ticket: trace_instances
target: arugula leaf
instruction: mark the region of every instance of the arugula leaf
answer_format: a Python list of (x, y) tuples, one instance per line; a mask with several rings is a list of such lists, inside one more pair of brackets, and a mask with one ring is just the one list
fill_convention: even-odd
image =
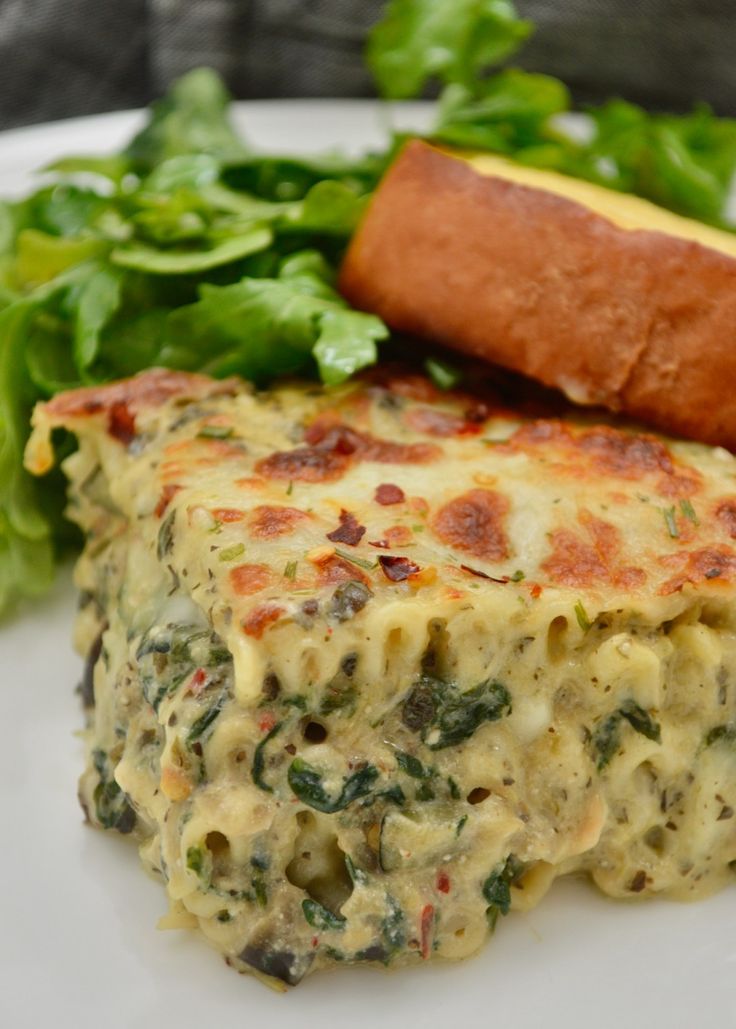
[(101, 331), (110, 320), (121, 304), (121, 276), (116, 270), (101, 266), (87, 281), (82, 287), (77, 302), (75, 332), (73, 345), (75, 363), (80, 372), (84, 372), (91, 366), (98, 354)]
[(324, 181), (337, 181), (358, 193), (363, 193), (375, 187), (387, 163), (385, 154), (369, 155), (355, 158), (335, 153), (329, 153), (320, 156), (299, 158), (286, 156), (252, 155), (225, 164), (222, 174), (222, 182), (231, 189), (243, 191), (272, 202), (291, 202), (303, 199), (312, 187)]
[(386, 337), (389, 332), (377, 317), (349, 309), (345, 303), (323, 280), (291, 263), (278, 279), (245, 278), (229, 286), (202, 285), (198, 303), (175, 310), (169, 318), (169, 343), (162, 351), (161, 358), (168, 366), (186, 368), (199, 366), (218, 375), (238, 373), (259, 381), (276, 374), (292, 373), (307, 367), (315, 359), (324, 382), (331, 384), (342, 382), (358, 369), (377, 360), (375, 342)]
[[(119, 185), (122, 180), (130, 171), (130, 163), (123, 154), (115, 154), (108, 156), (86, 155), (73, 155), (56, 160), (45, 166), (42, 170), (47, 173), (55, 173), (61, 176), (73, 176), (84, 174), (98, 176)], [(55, 192), (59, 187), (53, 187)]]
[(372, 30), (366, 52), (367, 62), (383, 97), (394, 100), (410, 98), (419, 94), (428, 80), (437, 77), (447, 83), (455, 82), (470, 86), (487, 69), (512, 55), (532, 30), (532, 23), (518, 19), (511, 0), (454, 0), (453, 4), (441, 0), (389, 0), (383, 19)]
[(736, 220), (726, 209), (736, 164), (736, 120), (715, 117), (708, 107), (700, 104), (690, 115), (653, 115), (626, 101), (614, 100), (588, 111), (590, 139), (575, 139), (561, 128), (555, 116), (572, 110), (567, 86), (552, 77), (510, 68), (488, 77), (483, 73), (513, 52), (529, 34), (530, 24), (519, 20), (507, 0), (459, 0), (451, 5), (440, 0), (391, 0), (368, 42), (367, 60), (381, 93), (390, 100), (419, 95), (429, 78), (438, 78), (446, 85), (440, 99), (438, 122), (429, 137), (444, 144), (508, 154), (520, 162), (551, 169), (642, 196), (662, 206), (722, 228), (736, 229)]
[(560, 81), (549, 76), (527, 72), (517, 68), (509, 68), (480, 83), (472, 90), (458, 84), (447, 87), (440, 100), (437, 125), (431, 134), (436, 140), (451, 145), (511, 154), (523, 160), (526, 148), (537, 148), (557, 139), (549, 119), (570, 109), (569, 91)]
[(223, 159), (235, 159), (248, 152), (230, 124), (228, 116), (229, 95), (222, 81), (216, 73), (207, 68), (197, 68), (186, 74), (174, 83), (168, 95), (152, 105), (152, 113), (149, 123), (134, 137), (124, 153), (136, 170), (146, 172), (165, 160), (182, 154), (203, 153)]
[(42, 512), (36, 484), (23, 467), (23, 453), (34, 392), (27, 373), (24, 360), (25, 338), (36, 309), (36, 303), (31, 300), (21, 300), (0, 312), (0, 611), (21, 598), (38, 596), (47, 589), (53, 578), (54, 554), (50, 526)]
[(110, 247), (104, 240), (90, 236), (70, 237), (53, 236), (33, 228), (21, 230), (18, 236), (16, 245), (15, 276), (21, 285), (27, 288), (49, 283), (66, 270), (94, 258), (101, 257)]
[(272, 232), (265, 226), (255, 227), (226, 239), (209, 249), (193, 250), (163, 250), (142, 244), (116, 248), (111, 255), (112, 264), (154, 275), (188, 275), (201, 273), (235, 261), (268, 248), (273, 240)]
[(317, 183), (310, 188), (303, 201), (296, 203), (285, 211), (279, 221), (279, 227), (284, 230), (307, 232), (343, 236), (347, 237), (353, 232), (365, 206), (367, 197), (357, 195), (353, 189), (341, 182), (332, 180), (324, 180)]

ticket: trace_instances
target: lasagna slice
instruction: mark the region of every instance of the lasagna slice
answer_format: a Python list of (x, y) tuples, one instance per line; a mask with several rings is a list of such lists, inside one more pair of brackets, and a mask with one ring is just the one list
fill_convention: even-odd
[(87, 658), (88, 763), (80, 785), (81, 804), (93, 825), (136, 835), (144, 863), (166, 886), (176, 925), (197, 925), (231, 965), (289, 985), (328, 965), (371, 962), (394, 966), (435, 957), (462, 958), (478, 949), (502, 914), (535, 904), (556, 876), (583, 870), (611, 897), (704, 895), (733, 881), (736, 858), (736, 460), (723, 450), (669, 440), (588, 416), (534, 417), (493, 398), (440, 392), (421, 376), (387, 370), (333, 391), (300, 384), (257, 393), (243, 383), (154, 370), (124, 382), (63, 394), (37, 409), (27, 464), (38, 473), (51, 465), (50, 431), (60, 426), (76, 434), (80, 449), (64, 463), (71, 485), (69, 513), (87, 536), (75, 577), (82, 595), (76, 642)]

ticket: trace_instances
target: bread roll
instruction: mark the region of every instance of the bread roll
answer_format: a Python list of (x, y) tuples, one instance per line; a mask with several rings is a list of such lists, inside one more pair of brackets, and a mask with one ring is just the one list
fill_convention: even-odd
[(603, 405), (677, 434), (736, 449), (736, 237), (666, 211), (645, 201), (555, 173), (524, 167), (495, 156), (463, 157), (414, 140), (405, 147), (380, 185), (347, 253), (339, 280), (343, 294), (356, 306), (380, 314), (393, 329), (424, 337), (525, 374), (564, 391), (575, 403)]

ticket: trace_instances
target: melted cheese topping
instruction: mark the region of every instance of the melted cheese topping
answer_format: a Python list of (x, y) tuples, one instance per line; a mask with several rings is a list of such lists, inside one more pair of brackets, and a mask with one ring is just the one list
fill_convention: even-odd
[(582, 418), (524, 418), (492, 397), (440, 393), (420, 377), (383, 374), (331, 392), (297, 385), (257, 395), (241, 385), (155, 371), (113, 387), (78, 391), (39, 407), (28, 462), (39, 471), (49, 462), (48, 433), (57, 424), (78, 433), (81, 449), (65, 463), (73, 486), (69, 511), (88, 536), (76, 577), (88, 600), (77, 629), (95, 678), (82, 799), (94, 823), (139, 835), (144, 862), (163, 877), (173, 904), (172, 924), (195, 922), (235, 966), (292, 984), (317, 967), (348, 961), (395, 963), (474, 952), (508, 907), (534, 904), (557, 875), (583, 868), (612, 896), (664, 893), (691, 897), (725, 885), (736, 857), (735, 697), (736, 461), (728, 453)]

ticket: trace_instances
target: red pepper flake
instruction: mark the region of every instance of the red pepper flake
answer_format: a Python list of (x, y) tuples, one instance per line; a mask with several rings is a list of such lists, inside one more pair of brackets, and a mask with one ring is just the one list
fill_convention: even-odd
[(439, 871), (437, 878), (436, 887), (439, 892), (446, 894), (450, 892), (451, 885), (449, 877), (445, 871)]
[(203, 690), (208, 678), (207, 673), (204, 668), (199, 668), (194, 673), (189, 685), (189, 692), (195, 696), (198, 696)]
[(342, 509), (339, 516), (339, 526), (334, 530), (326, 534), (327, 538), (335, 543), (344, 543), (351, 546), (355, 546), (359, 543), (367, 529), (359, 523), (354, 515), (346, 510)]
[(317, 936), (313, 936), (311, 942), (312, 948), (316, 948), (317, 947), (319, 942)]
[(217, 521), (223, 523), (230, 523), (243, 520), (245, 512), (239, 509), (217, 508), (211, 511), (212, 514)]
[(259, 730), (263, 733), (266, 733), (271, 731), (276, 723), (276, 715), (271, 711), (264, 711), (261, 716), (258, 723)]
[(252, 637), (256, 639), (261, 639), (265, 631), (271, 623), (276, 622), (284, 612), (285, 609), (279, 605), (271, 603), (266, 603), (255, 608), (241, 624), (244, 634)]
[(177, 492), (181, 491), (181, 486), (174, 484), (167, 484), (163, 487), (162, 492), (155, 509), (155, 515), (160, 518), (165, 512), (170, 502)]
[(420, 570), (419, 566), (407, 558), (402, 556), (380, 555), (378, 559), (380, 565), (386, 577), (393, 582), (401, 582), (418, 573)]
[(405, 495), (402, 489), (394, 484), (386, 483), (379, 485), (376, 489), (374, 497), (375, 501), (383, 506), (387, 506), (400, 503), (405, 500)]
[(536, 583), (530, 583), (529, 586), (530, 596), (535, 599), (537, 599), (542, 595), (543, 588), (540, 584)]
[(422, 958), (426, 960), (430, 957), (432, 944), (432, 934), (434, 919), (434, 907), (430, 903), (424, 906), (421, 915), (421, 948)]
[(460, 568), (464, 571), (475, 576), (500, 584), (506, 584), (511, 581), (509, 576), (505, 576), (497, 578), (489, 575), (481, 570), (473, 568), (461, 563)]
[(111, 404), (108, 415), (108, 433), (124, 445), (128, 446), (136, 436), (135, 417), (124, 399)]

